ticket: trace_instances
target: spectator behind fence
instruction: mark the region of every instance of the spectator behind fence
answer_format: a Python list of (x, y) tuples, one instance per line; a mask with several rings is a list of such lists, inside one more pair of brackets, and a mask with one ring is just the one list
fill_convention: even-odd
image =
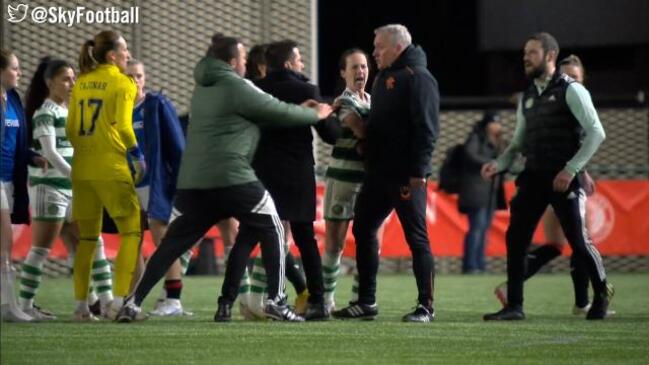
[(486, 233), (491, 225), (494, 210), (506, 208), (502, 175), (490, 182), (482, 179), (480, 171), (482, 165), (498, 156), (502, 145), (502, 126), (496, 113), (486, 111), (482, 119), (475, 124), (464, 145), (462, 162), (458, 205), (460, 212), (467, 215), (469, 222), (469, 228), (464, 241), (464, 254), (462, 264), (462, 273), (467, 274), (483, 273), (485, 269), (485, 249)]

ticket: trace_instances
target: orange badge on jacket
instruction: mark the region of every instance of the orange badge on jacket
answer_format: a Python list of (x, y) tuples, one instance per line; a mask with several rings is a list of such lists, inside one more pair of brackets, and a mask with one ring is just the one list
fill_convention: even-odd
[(394, 77), (391, 76), (386, 79), (386, 88), (389, 90), (393, 89), (395, 84), (395, 80)]

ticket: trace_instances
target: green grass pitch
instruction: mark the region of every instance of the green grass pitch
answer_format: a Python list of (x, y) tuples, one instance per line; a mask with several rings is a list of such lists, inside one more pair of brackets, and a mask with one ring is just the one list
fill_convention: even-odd
[[(481, 320), (482, 314), (500, 309), (492, 293), (493, 287), (503, 280), (503, 275), (470, 276), (438, 275), (435, 290), (437, 319), (431, 324), (409, 324), (400, 322), (400, 317), (415, 305), (416, 291), (412, 275), (380, 275), (378, 288), (379, 316), (375, 322), (337, 321), (297, 324), (242, 321), (235, 306), (235, 320), (230, 323), (216, 323), (212, 321), (222, 277), (186, 278), (183, 294), (184, 307), (194, 312), (192, 317), (153, 319), (136, 324), (96, 323), (74, 323), (70, 321), (73, 308), (71, 279), (44, 279), (37, 303), (59, 315), (59, 320), (50, 323), (20, 324), (3, 323), (1, 327), (0, 358), (2, 365), (27, 364), (81, 364), (85, 365), (116, 364), (313, 364), (322, 363), (343, 364), (399, 364), (404, 363), (477, 364), (649, 364), (649, 274), (612, 274), (610, 280), (615, 284), (616, 294), (611, 307), (618, 313), (606, 320), (592, 322), (572, 315), (573, 295), (569, 274), (543, 274), (531, 279), (526, 285), (526, 321), (511, 323), (486, 323)], [(345, 305), (350, 293), (351, 278), (345, 276), (339, 285), (337, 296), (339, 306)], [(149, 310), (159, 292), (157, 287), (144, 304)]]

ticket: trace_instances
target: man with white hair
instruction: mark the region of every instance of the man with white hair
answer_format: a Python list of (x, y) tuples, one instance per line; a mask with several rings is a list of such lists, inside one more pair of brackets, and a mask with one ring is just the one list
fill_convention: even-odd
[(374, 319), (378, 312), (375, 295), (377, 274), (379, 262), (377, 231), (392, 210), (396, 210), (413, 257), (413, 267), (418, 289), (418, 304), (414, 311), (405, 315), (402, 319), (407, 322), (429, 322), (434, 319), (433, 298), (433, 286), (434, 264), (426, 229), (427, 178), (432, 172), (432, 155), (438, 135), (439, 94), (436, 80), (427, 69), (426, 55), (421, 47), (412, 45), (411, 36), (405, 26), (396, 24), (383, 26), (375, 30), (374, 55), (379, 71), (372, 88), (373, 100), (366, 131), (366, 139), (363, 150), (366, 168), (363, 186), (357, 200), (353, 230), (357, 248), (356, 254), (359, 279), (358, 301), (351, 302), (349, 306), (333, 313), (334, 317), (342, 319)]

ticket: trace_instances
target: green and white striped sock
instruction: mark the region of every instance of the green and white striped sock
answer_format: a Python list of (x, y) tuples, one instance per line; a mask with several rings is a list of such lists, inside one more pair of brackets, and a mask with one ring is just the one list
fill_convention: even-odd
[(250, 275), (250, 280), (249, 309), (255, 314), (259, 316), (263, 316), (264, 310), (264, 306), (267, 289), (267, 282), (266, 273), (263, 265), (262, 258), (256, 257), (253, 262), (253, 267), (252, 272)]
[(259, 293), (263, 293), (267, 291), (267, 281), (266, 274), (262, 259), (258, 257), (256, 257), (253, 262), (253, 267), (252, 271), (250, 275), (250, 284), (251, 282), (250, 291), (252, 292)]
[(253, 319), (246, 315), (246, 310), (250, 311), (251, 294), (250, 291), (250, 279), (248, 273), (248, 268), (246, 267), (242, 278), (240, 282), (238, 293), (238, 299), (240, 303), (240, 311), (242, 315), (243, 315), (245, 319)]
[(106, 305), (113, 300), (112, 285), (112, 276), (110, 262), (107, 260), (105, 255), (103, 239), (100, 237), (97, 242), (97, 247), (96, 247), (94, 260), (92, 264), (92, 272), (91, 277), (99, 299), (102, 305)]
[(32, 247), (30, 250), (28, 255), (22, 266), (20, 278), (19, 303), (22, 309), (25, 310), (32, 308), (34, 299), (42, 278), (42, 271), (43, 265), (49, 254), (50, 250), (46, 248)]
[(325, 251), (322, 257), (323, 278), (325, 291), (324, 296), (325, 304), (331, 305), (334, 301), (335, 295), (335, 291), (337, 284), (337, 279), (339, 275), (340, 271), (341, 253), (336, 255), (329, 252)]

